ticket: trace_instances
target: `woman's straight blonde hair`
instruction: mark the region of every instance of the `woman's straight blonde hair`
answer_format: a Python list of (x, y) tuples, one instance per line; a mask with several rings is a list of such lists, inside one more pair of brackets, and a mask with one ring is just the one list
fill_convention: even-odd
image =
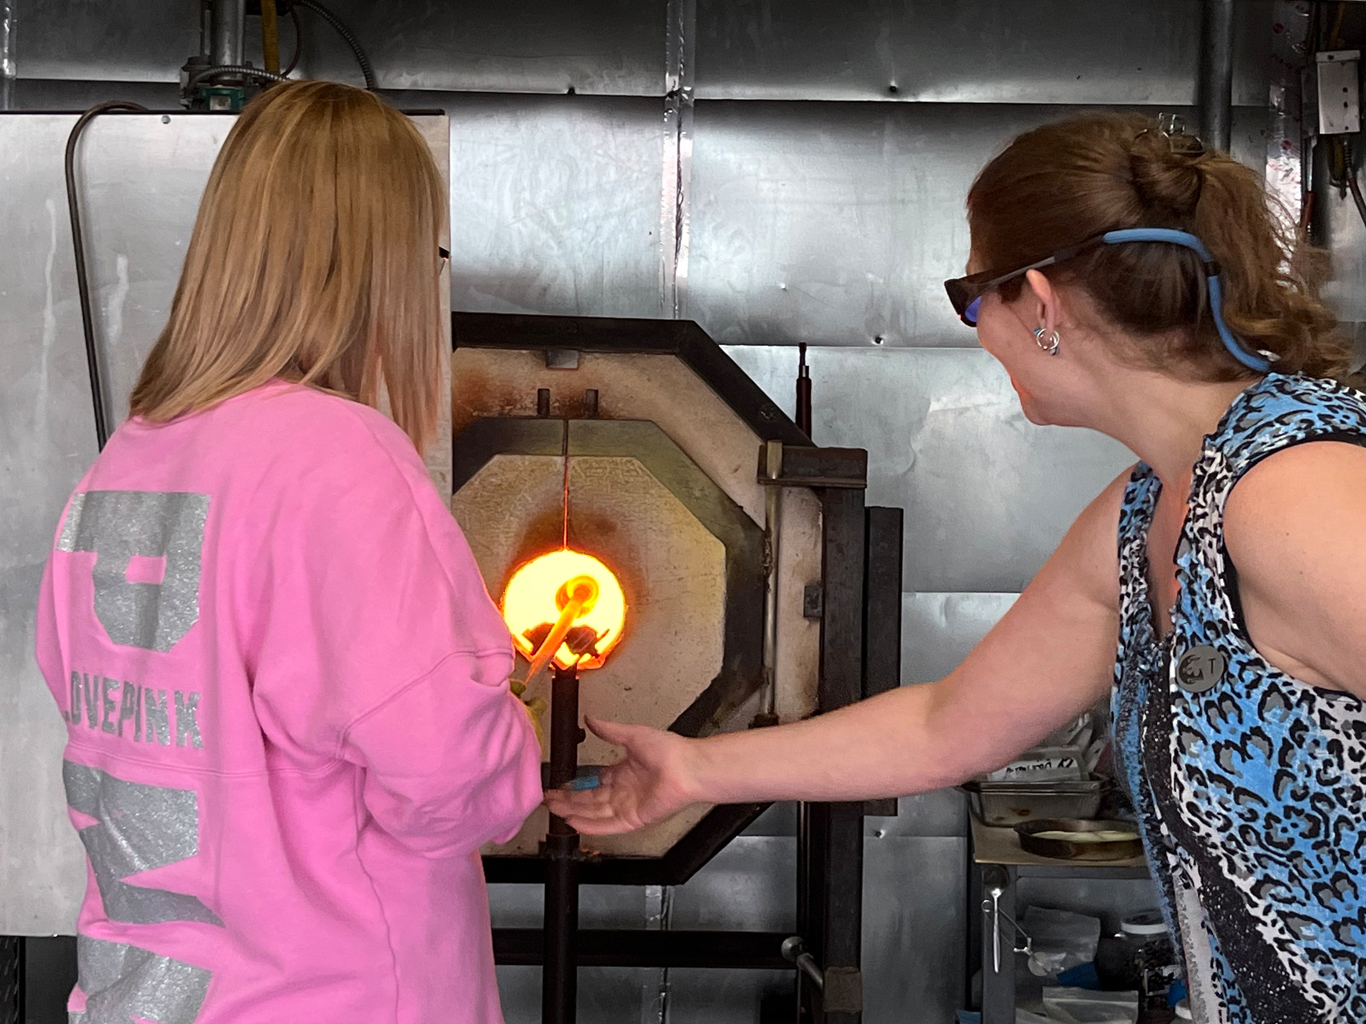
[(434, 432), (442, 395), (439, 232), (446, 208), (444, 185), (424, 140), (408, 119), (369, 92), (335, 83), (314, 81), (275, 86), (249, 104), (229, 133), (206, 186), (167, 324), (148, 356), (130, 400), (131, 414), (154, 423), (204, 409), (277, 378), (325, 389), (375, 407), (383, 381), (394, 420), (421, 450)]

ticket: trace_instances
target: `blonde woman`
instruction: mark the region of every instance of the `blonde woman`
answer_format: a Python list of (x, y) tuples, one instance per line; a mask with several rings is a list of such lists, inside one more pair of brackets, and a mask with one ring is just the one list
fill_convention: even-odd
[[(70, 732), (63, 770), (73, 820), (89, 855), (90, 880), (79, 920), (79, 983), (69, 1004), (75, 1021), (144, 1019), (179, 1024), (255, 1021), (494, 1022), (500, 1019), (479, 845), (512, 834), (540, 799), (539, 748), (524, 709), (508, 690), (511, 645), (465, 542), (418, 456), (434, 430), (440, 405), (439, 226), (446, 210), (442, 183), (423, 141), (407, 119), (361, 89), (314, 81), (275, 88), (248, 106), (229, 135), (208, 182), (170, 316), (131, 397), (131, 414), (74, 492), (58, 530), (41, 591), (36, 654)], [(374, 410), (384, 380), (394, 421)]]

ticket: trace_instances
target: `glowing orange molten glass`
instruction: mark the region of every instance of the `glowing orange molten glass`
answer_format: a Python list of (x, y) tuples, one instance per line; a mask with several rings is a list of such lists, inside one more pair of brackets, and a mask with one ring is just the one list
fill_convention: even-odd
[[(625, 596), (615, 575), (597, 558), (572, 550), (560, 550), (536, 558), (520, 566), (513, 575), (503, 595), (502, 614), (517, 648), (529, 659), (535, 654), (537, 645), (560, 617), (565, 606), (568, 586), (579, 577), (589, 577), (598, 585), (596, 597), (572, 623), (574, 631), (584, 626), (596, 633), (596, 639), (582, 632), (573, 633), (555, 651), (554, 663), (566, 669), (577, 663), (582, 670), (600, 667), (621, 637), (626, 615)], [(581, 656), (570, 648), (571, 641), (591, 640), (591, 650)]]

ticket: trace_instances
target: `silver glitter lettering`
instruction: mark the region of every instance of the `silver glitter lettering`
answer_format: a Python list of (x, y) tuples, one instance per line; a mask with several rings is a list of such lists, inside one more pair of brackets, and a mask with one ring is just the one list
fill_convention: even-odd
[(124, 722), (133, 720), (136, 692), (133, 684), (125, 681), (122, 685), (117, 733), (119, 737), (123, 737)]
[[(168, 717), (169, 699), (165, 690), (155, 691), (149, 686), (144, 688), (145, 740), (149, 743), (155, 741), (163, 745), (169, 745), (170, 741)], [(160, 693), (160, 700), (156, 697)]]
[(117, 712), (117, 706), (110, 694), (111, 685), (116, 688), (119, 684), (117, 680), (106, 677), (102, 681), (101, 686), (102, 700), (101, 727), (102, 731), (110, 733), (115, 732), (114, 716)]
[(135, 711), (134, 741), (140, 741), (142, 736), (142, 723), (143, 693), (141, 685), (136, 687), (134, 703)]
[(133, 1024), (134, 1020), (166, 1024), (193, 1024), (200, 1012), (212, 977), (211, 971), (128, 944), (111, 942), (79, 935), (77, 940), (78, 960), (78, 984), (86, 999), (86, 1011), (70, 1013), (71, 1024)]
[(61, 551), (70, 552), (76, 551), (76, 538), (79, 525), (81, 521), (86, 495), (85, 491), (73, 495), (57, 544), (57, 549)]
[(69, 710), (68, 720), (75, 724), (79, 724), (81, 717), (81, 673), (72, 670), (71, 675)]
[(105, 914), (112, 920), (135, 923), (153, 923), (169, 921), (197, 921), (222, 926), (221, 920), (195, 896), (129, 884), (123, 878), (197, 856), (199, 846), (197, 797), (194, 791), (126, 782), (97, 769), (63, 761), (63, 778), (70, 807), (98, 822), (78, 831), (87, 851), (104, 904)]
[(191, 746), (196, 749), (201, 749), (203, 745), (197, 721), (197, 709), (201, 694), (197, 692), (182, 693), (174, 690), (176, 746), (180, 747), (185, 745), (187, 736)]
[[(198, 597), (205, 526), (209, 505), (209, 496), (182, 492), (92, 491), (75, 495), (58, 540), (58, 550), (96, 553), (93, 571), (95, 612), (113, 643), (164, 652), (170, 650), (199, 619)], [(126, 577), (134, 555), (154, 558), (165, 557), (165, 571), (162, 583), (132, 583)]]
[(100, 683), (100, 678), (97, 674), (93, 679), (88, 673), (82, 673), (83, 685), (85, 700), (87, 724), (89, 728), (95, 728), (97, 723), (97, 693)]

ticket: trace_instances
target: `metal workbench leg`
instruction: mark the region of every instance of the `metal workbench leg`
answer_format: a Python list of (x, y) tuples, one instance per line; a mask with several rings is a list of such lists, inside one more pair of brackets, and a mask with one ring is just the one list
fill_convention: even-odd
[(981, 898), (978, 911), (982, 916), (982, 1024), (1015, 1024), (1015, 931), (1009, 922), (1016, 920), (1016, 873), (1013, 867), (989, 865), (981, 867)]
[(0, 936), (0, 1024), (25, 1024), (25, 997), (26, 975), (25, 965), (26, 939), (21, 936)]

